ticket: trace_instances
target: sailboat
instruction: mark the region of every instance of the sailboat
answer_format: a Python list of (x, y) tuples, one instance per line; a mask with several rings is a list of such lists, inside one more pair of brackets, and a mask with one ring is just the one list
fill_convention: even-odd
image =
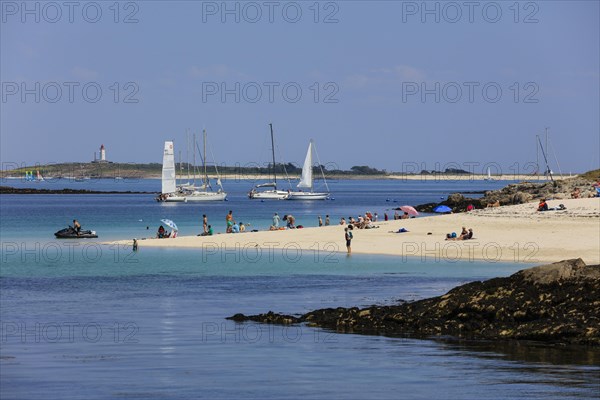
[(37, 182), (44, 182), (45, 180), (41, 174), (39, 170), (37, 170), (37, 174), (36, 179)]
[(176, 184), (174, 149), (173, 141), (165, 141), (163, 155), (161, 195), (156, 198), (157, 201), (172, 202), (185, 202), (186, 198), (182, 191), (177, 189)]
[(492, 178), (490, 169), (488, 166), (487, 171), (487, 176), (483, 179), (486, 181), (493, 181), (496, 179)]
[[(269, 124), (270, 128), (272, 151), (273, 180), (274, 181), (257, 185), (248, 193), (248, 197), (251, 199), (283, 200), (288, 198), (289, 192), (277, 189), (277, 183), (275, 157), (274, 140), (273, 129), (272, 124)], [(264, 188), (270, 188), (272, 189), (260, 190)]]
[[(312, 155), (314, 144), (311, 138), (308, 148), (305, 160), (303, 165), (301, 178), (297, 187), (301, 189), (298, 191), (291, 192), (287, 198), (289, 200), (326, 200), (329, 196), (329, 191), (322, 168), (321, 167), (321, 172), (327, 192), (314, 192), (313, 189), (314, 184), (313, 175), (313, 168)], [(311, 190), (307, 192), (301, 190), (303, 189), (308, 189)], [(320, 162), (317, 154), (317, 160)]]
[(186, 201), (222, 201), (226, 199), (227, 195), (224, 191), (215, 163), (215, 168), (217, 175), (217, 184), (219, 188), (216, 192), (210, 191), (209, 192), (210, 184), (207, 172), (206, 157), (206, 130), (203, 131), (203, 172), (202, 185), (199, 187), (194, 187), (194, 189), (189, 191), (186, 197)]

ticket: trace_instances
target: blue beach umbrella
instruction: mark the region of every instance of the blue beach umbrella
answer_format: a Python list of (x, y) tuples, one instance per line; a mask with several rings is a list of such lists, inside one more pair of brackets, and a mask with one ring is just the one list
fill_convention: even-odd
[(450, 207), (443, 205), (439, 205), (434, 208), (433, 207), (433, 211), (437, 213), (441, 213), (452, 212), (452, 210)]
[(168, 219), (161, 219), (161, 223), (162, 222), (166, 225), (172, 229), (176, 231), (178, 231), (178, 227), (177, 226), (172, 220)]

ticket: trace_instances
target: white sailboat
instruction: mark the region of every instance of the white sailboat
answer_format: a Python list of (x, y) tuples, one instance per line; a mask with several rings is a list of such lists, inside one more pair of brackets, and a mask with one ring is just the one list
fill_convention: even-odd
[(185, 202), (186, 199), (182, 192), (177, 189), (176, 184), (175, 168), (174, 149), (174, 145), (172, 141), (165, 141), (163, 155), (161, 195), (157, 197), (156, 201), (173, 202)]
[(487, 176), (483, 179), (486, 181), (492, 181), (496, 180), (491, 176), (491, 171), (489, 167), (487, 169)]
[[(287, 199), (289, 192), (277, 189), (277, 183), (275, 157), (274, 140), (272, 124), (269, 124), (270, 128), (271, 137), (272, 153), (273, 177), (273, 181), (271, 182), (256, 185), (248, 194), (249, 199), (279, 200)], [(261, 190), (265, 188), (272, 188), (270, 189)]]
[(219, 188), (216, 192), (210, 191), (209, 192), (210, 184), (207, 172), (206, 159), (206, 129), (203, 132), (203, 174), (202, 185), (199, 187), (193, 187), (195, 188), (187, 193), (186, 197), (186, 201), (190, 201), (194, 202), (201, 201), (225, 201), (227, 194), (223, 189), (216, 165), (215, 168), (217, 175), (217, 184)]
[(37, 170), (37, 174), (36, 179), (37, 182), (44, 182), (45, 180), (41, 174), (39, 170)]
[[(314, 192), (313, 189), (314, 184), (313, 175), (313, 168), (312, 155), (314, 144), (311, 138), (308, 148), (305, 160), (303, 166), (301, 179), (297, 187), (301, 189), (300, 191), (295, 191), (290, 193), (287, 199), (290, 200), (324, 200), (328, 198), (330, 194), (329, 191), (322, 168), (320, 169), (327, 192)], [(301, 190), (303, 189), (310, 189), (306, 192)], [(320, 162), (317, 154), (317, 160)]]

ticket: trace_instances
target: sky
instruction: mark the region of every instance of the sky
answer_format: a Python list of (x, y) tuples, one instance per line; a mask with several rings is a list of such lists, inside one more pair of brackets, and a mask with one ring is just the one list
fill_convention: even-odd
[(489, 165), (506, 173), (533, 173), (538, 155), (535, 135), (550, 134), (549, 159), (552, 170), (576, 173), (600, 167), (600, 10), (598, 1), (470, 2), (352, 1), (243, 2), (181, 1), (15, 2), (1, 0), (0, 73), (2, 88), (0, 119), (0, 156), (4, 170), (14, 165), (90, 161), (103, 143), (109, 160), (117, 162), (161, 162), (164, 141), (173, 139), (185, 158), (186, 132), (207, 131), (215, 162), (228, 165), (264, 164), (269, 161), (269, 122), (274, 126), (278, 160), (302, 165), (309, 140), (314, 139), (321, 163), (332, 168), (348, 169), (355, 165), (368, 165), (390, 171), (407, 172), (458, 167), (484, 173)]

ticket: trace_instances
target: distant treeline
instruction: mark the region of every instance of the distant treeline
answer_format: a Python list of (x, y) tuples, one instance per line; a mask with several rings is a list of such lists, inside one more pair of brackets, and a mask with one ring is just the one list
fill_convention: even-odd
[[(162, 164), (156, 163), (137, 164), (133, 163), (106, 163), (94, 162), (92, 163), (69, 163), (26, 166), (8, 169), (7, 167), (1, 172), (2, 176), (20, 176), (32, 171), (34, 176), (38, 170), (43, 176), (54, 177), (82, 177), (96, 178), (135, 177), (139, 178), (150, 175), (160, 175), (162, 171)], [(243, 165), (216, 165), (219, 173), (225, 175), (267, 175), (275, 173), (280, 176), (297, 176), (301, 174), (303, 168), (293, 163), (281, 163), (260, 165), (255, 163), (250, 163)], [(320, 177), (321, 169), (326, 176), (354, 176), (361, 175), (380, 176), (389, 175), (395, 173), (364, 165), (351, 167), (350, 170), (343, 170), (333, 164), (315, 165), (312, 170), (316, 178)], [(419, 174), (423, 175), (438, 174), (456, 175), (461, 174), (471, 174), (468, 171), (450, 168), (443, 171), (422, 170)], [(176, 163), (176, 170), (178, 175), (194, 174), (194, 165), (186, 163)], [(215, 174), (215, 164), (207, 166), (208, 174)], [(195, 170), (197, 175), (202, 173), (202, 166), (196, 166)]]

